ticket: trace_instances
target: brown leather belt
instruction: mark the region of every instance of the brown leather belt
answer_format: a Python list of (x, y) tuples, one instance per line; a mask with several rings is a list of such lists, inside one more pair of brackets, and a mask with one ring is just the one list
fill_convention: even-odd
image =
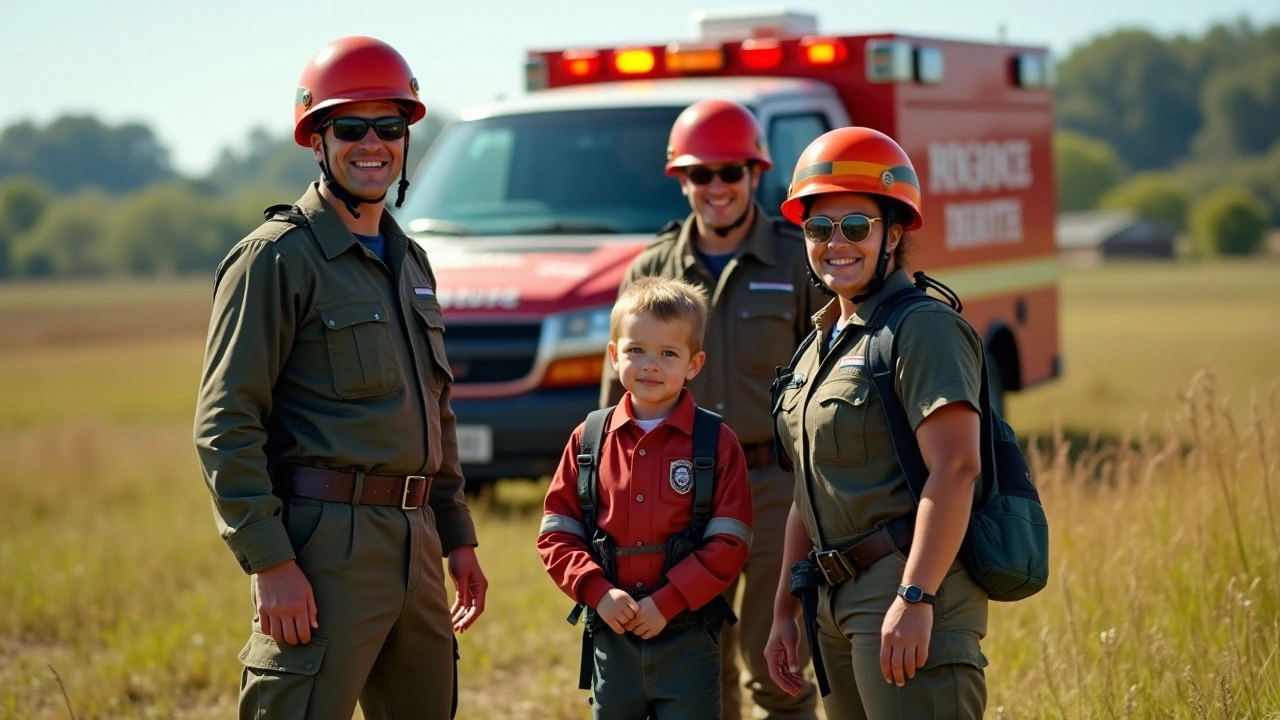
[(415, 475), (403, 476), (392, 476), (364, 475), (358, 503), (353, 500), (357, 478), (354, 473), (304, 466), (293, 466), (287, 471), (290, 475), (288, 482), (293, 496), (353, 504), (397, 506), (405, 510), (414, 510), (425, 504), (430, 494), (432, 476)]
[(915, 516), (914, 512), (894, 519), (886, 524), (883, 531), (877, 531), (848, 547), (843, 549), (811, 552), (810, 558), (822, 573), (828, 584), (833, 585), (855, 577), (858, 573), (866, 570), (879, 560), (898, 550), (905, 553), (909, 550), (913, 537)]
[(747, 468), (752, 470), (764, 467), (776, 466), (776, 455), (773, 441), (758, 443), (741, 445), (746, 459)]

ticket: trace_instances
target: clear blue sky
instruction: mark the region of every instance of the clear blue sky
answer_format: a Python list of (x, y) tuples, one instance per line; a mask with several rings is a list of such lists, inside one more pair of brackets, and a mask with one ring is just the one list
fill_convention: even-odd
[[(223, 146), (241, 147), (249, 130), (257, 125), (282, 135), (291, 128), (293, 92), (303, 65), (324, 44), (343, 35), (368, 34), (388, 41), (408, 57), (430, 106), (449, 112), (498, 96), (522, 93), (525, 49), (655, 42), (693, 38), (690, 10), (778, 5), (737, 0), (412, 0), (273, 2), (269, 0), (190, 2), (151, 0), (0, 0), (0, 128), (24, 118), (44, 123), (65, 112), (93, 113), (111, 123), (137, 119), (149, 124), (172, 153), (175, 167), (190, 174), (208, 171)], [(1003, 24), (1009, 42), (1046, 45), (1061, 59), (1075, 46), (1120, 27), (1143, 27), (1167, 38), (1180, 33), (1199, 35), (1212, 23), (1246, 17), (1258, 27), (1280, 21), (1280, 3), (1275, 0), (926, 0), (811, 0), (786, 7), (818, 14), (820, 31), (838, 33), (893, 31), (962, 39), (995, 40)]]

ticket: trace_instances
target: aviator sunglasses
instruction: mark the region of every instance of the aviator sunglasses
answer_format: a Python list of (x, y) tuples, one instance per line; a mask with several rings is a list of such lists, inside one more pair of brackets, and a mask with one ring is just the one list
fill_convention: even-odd
[(406, 135), (408, 127), (406, 120), (402, 117), (389, 116), (373, 119), (357, 117), (345, 117), (329, 119), (322, 123), (318, 129), (322, 131), (327, 127), (333, 127), (334, 138), (346, 142), (356, 142), (362, 140), (371, 126), (379, 138), (385, 141), (391, 141), (401, 139)]
[(816, 243), (828, 243), (832, 238), (837, 224), (843, 237), (850, 243), (857, 243), (863, 241), (869, 236), (874, 223), (884, 218), (878, 217), (873, 218), (862, 214), (854, 213), (846, 216), (837, 222), (825, 216), (813, 216), (803, 222), (802, 227), (806, 239)]
[(742, 180), (746, 173), (747, 165), (736, 164), (723, 166), (717, 170), (704, 166), (696, 166), (686, 169), (686, 175), (694, 185), (706, 185), (711, 183), (717, 174), (726, 184), (733, 184)]

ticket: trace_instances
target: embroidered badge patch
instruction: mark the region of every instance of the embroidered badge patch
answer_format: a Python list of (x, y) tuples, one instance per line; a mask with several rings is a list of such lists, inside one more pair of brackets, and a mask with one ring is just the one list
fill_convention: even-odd
[(693, 488), (693, 465), (690, 460), (680, 459), (671, 462), (670, 471), (670, 485), (677, 493), (686, 494)]

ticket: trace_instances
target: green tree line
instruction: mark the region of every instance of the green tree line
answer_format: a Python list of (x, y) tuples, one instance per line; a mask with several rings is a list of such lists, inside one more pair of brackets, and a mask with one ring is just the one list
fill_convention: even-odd
[[(1280, 226), (1280, 24), (1258, 30), (1244, 21), (1212, 27), (1199, 37), (1162, 38), (1143, 30), (1118, 30), (1075, 49), (1057, 66), (1055, 154), (1060, 211), (1126, 207), (1190, 232), (1203, 252), (1247, 253), (1256, 250), (1268, 226)], [(21, 121), (0, 131), (0, 277), (30, 277), (169, 274), (209, 271), (234, 243), (261, 221), (261, 210), (269, 204), (292, 201), (319, 172), (310, 152), (262, 130), (251, 131), (240, 149), (225, 149), (207, 176), (185, 178), (172, 169), (168, 151), (149, 128), (137, 122), (111, 126), (91, 116), (68, 115), (43, 126)], [(432, 114), (414, 130), (410, 161), (411, 171), (444, 122)]]

